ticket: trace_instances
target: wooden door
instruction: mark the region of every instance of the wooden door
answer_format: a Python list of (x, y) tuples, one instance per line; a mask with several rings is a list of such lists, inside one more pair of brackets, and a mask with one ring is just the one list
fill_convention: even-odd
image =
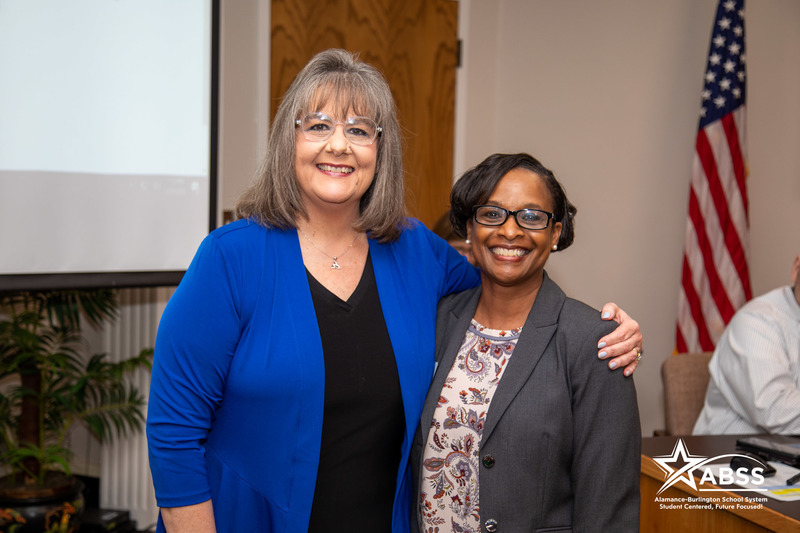
[(457, 37), (458, 3), (453, 0), (273, 0), (271, 15), (271, 113), (273, 117), (282, 96), (297, 73), (315, 53), (328, 48), (341, 48), (360, 53), (360, 58), (381, 70), (387, 79), (394, 95), (405, 140), (405, 163), (408, 205), (411, 214), (431, 227), (449, 207), (449, 195), (452, 183), (455, 99), (455, 77), (458, 49)]

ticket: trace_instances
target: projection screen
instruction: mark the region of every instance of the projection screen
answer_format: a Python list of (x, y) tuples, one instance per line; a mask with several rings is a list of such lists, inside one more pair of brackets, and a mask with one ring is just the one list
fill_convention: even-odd
[(218, 0), (0, 0), (0, 239), (0, 290), (53, 288), (173, 285), (180, 279), (201, 240), (215, 226), (217, 97)]

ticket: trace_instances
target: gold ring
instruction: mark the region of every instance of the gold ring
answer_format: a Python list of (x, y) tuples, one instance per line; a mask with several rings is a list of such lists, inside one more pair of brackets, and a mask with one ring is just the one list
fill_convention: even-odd
[(643, 351), (642, 349), (637, 347), (637, 348), (634, 349), (637, 351), (636, 360), (637, 362), (641, 360)]

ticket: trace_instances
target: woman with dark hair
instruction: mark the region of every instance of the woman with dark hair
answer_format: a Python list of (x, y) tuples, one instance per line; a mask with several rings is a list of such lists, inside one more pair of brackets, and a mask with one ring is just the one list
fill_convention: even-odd
[(414, 525), (424, 532), (455, 531), (463, 533), (557, 531), (638, 531), (640, 442), (641, 438), (634, 381), (596, 363), (596, 339), (611, 330), (594, 309), (565, 295), (543, 270), (551, 253), (564, 250), (573, 243), (575, 210), (553, 173), (528, 154), (494, 154), (463, 175), (454, 186), (451, 197), (451, 218), (455, 233), (468, 239), (481, 276), (481, 286), (443, 299), (439, 307), (436, 337), (437, 369), (425, 405), (412, 452), (412, 474), (415, 478), (417, 515)]
[[(205, 239), (165, 311), (157, 335), (147, 426), (151, 466), (160, 514), (158, 532), (311, 532), (342, 530), (407, 532), (411, 489), (407, 466), (410, 446), (433, 370), (434, 329), (439, 298), (477, 285), (478, 272), (454, 250), (417, 221), (406, 218), (400, 129), (391, 92), (381, 73), (344, 50), (327, 50), (316, 55), (301, 71), (282, 100), (271, 128), (267, 153), (257, 179), (235, 207), (239, 220), (216, 230)], [(637, 324), (613, 305), (607, 311), (622, 318), (619, 331), (602, 339), (610, 345), (603, 350), (632, 372), (641, 338)]]

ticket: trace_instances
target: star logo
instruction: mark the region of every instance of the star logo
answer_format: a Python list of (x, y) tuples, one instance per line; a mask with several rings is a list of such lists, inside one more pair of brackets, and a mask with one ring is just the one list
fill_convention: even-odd
[[(698, 488), (693, 471), (701, 469), (704, 473), (701, 477), (701, 485), (705, 481), (705, 469), (706, 465), (724, 460), (728, 463), (732, 457), (749, 457), (738, 453), (719, 455), (711, 458), (690, 454), (683, 440), (679, 438), (674, 447), (672, 454), (653, 457), (654, 462), (663, 470), (667, 479), (655, 495), (658, 495), (678, 482), (682, 482), (697, 491), (714, 490), (710, 489)], [(749, 490), (761, 492), (767, 489), (737, 489), (741, 490)], [(713, 475), (710, 480), (714, 482)]]
[[(679, 481), (682, 481), (697, 491), (696, 483), (693, 474), (694, 469), (703, 463), (707, 458), (700, 456), (696, 456), (689, 454), (683, 439), (678, 439), (671, 455), (654, 457), (652, 458), (667, 475), (667, 479), (657, 493), (659, 494)], [(678, 465), (675, 469), (671, 465)]]

